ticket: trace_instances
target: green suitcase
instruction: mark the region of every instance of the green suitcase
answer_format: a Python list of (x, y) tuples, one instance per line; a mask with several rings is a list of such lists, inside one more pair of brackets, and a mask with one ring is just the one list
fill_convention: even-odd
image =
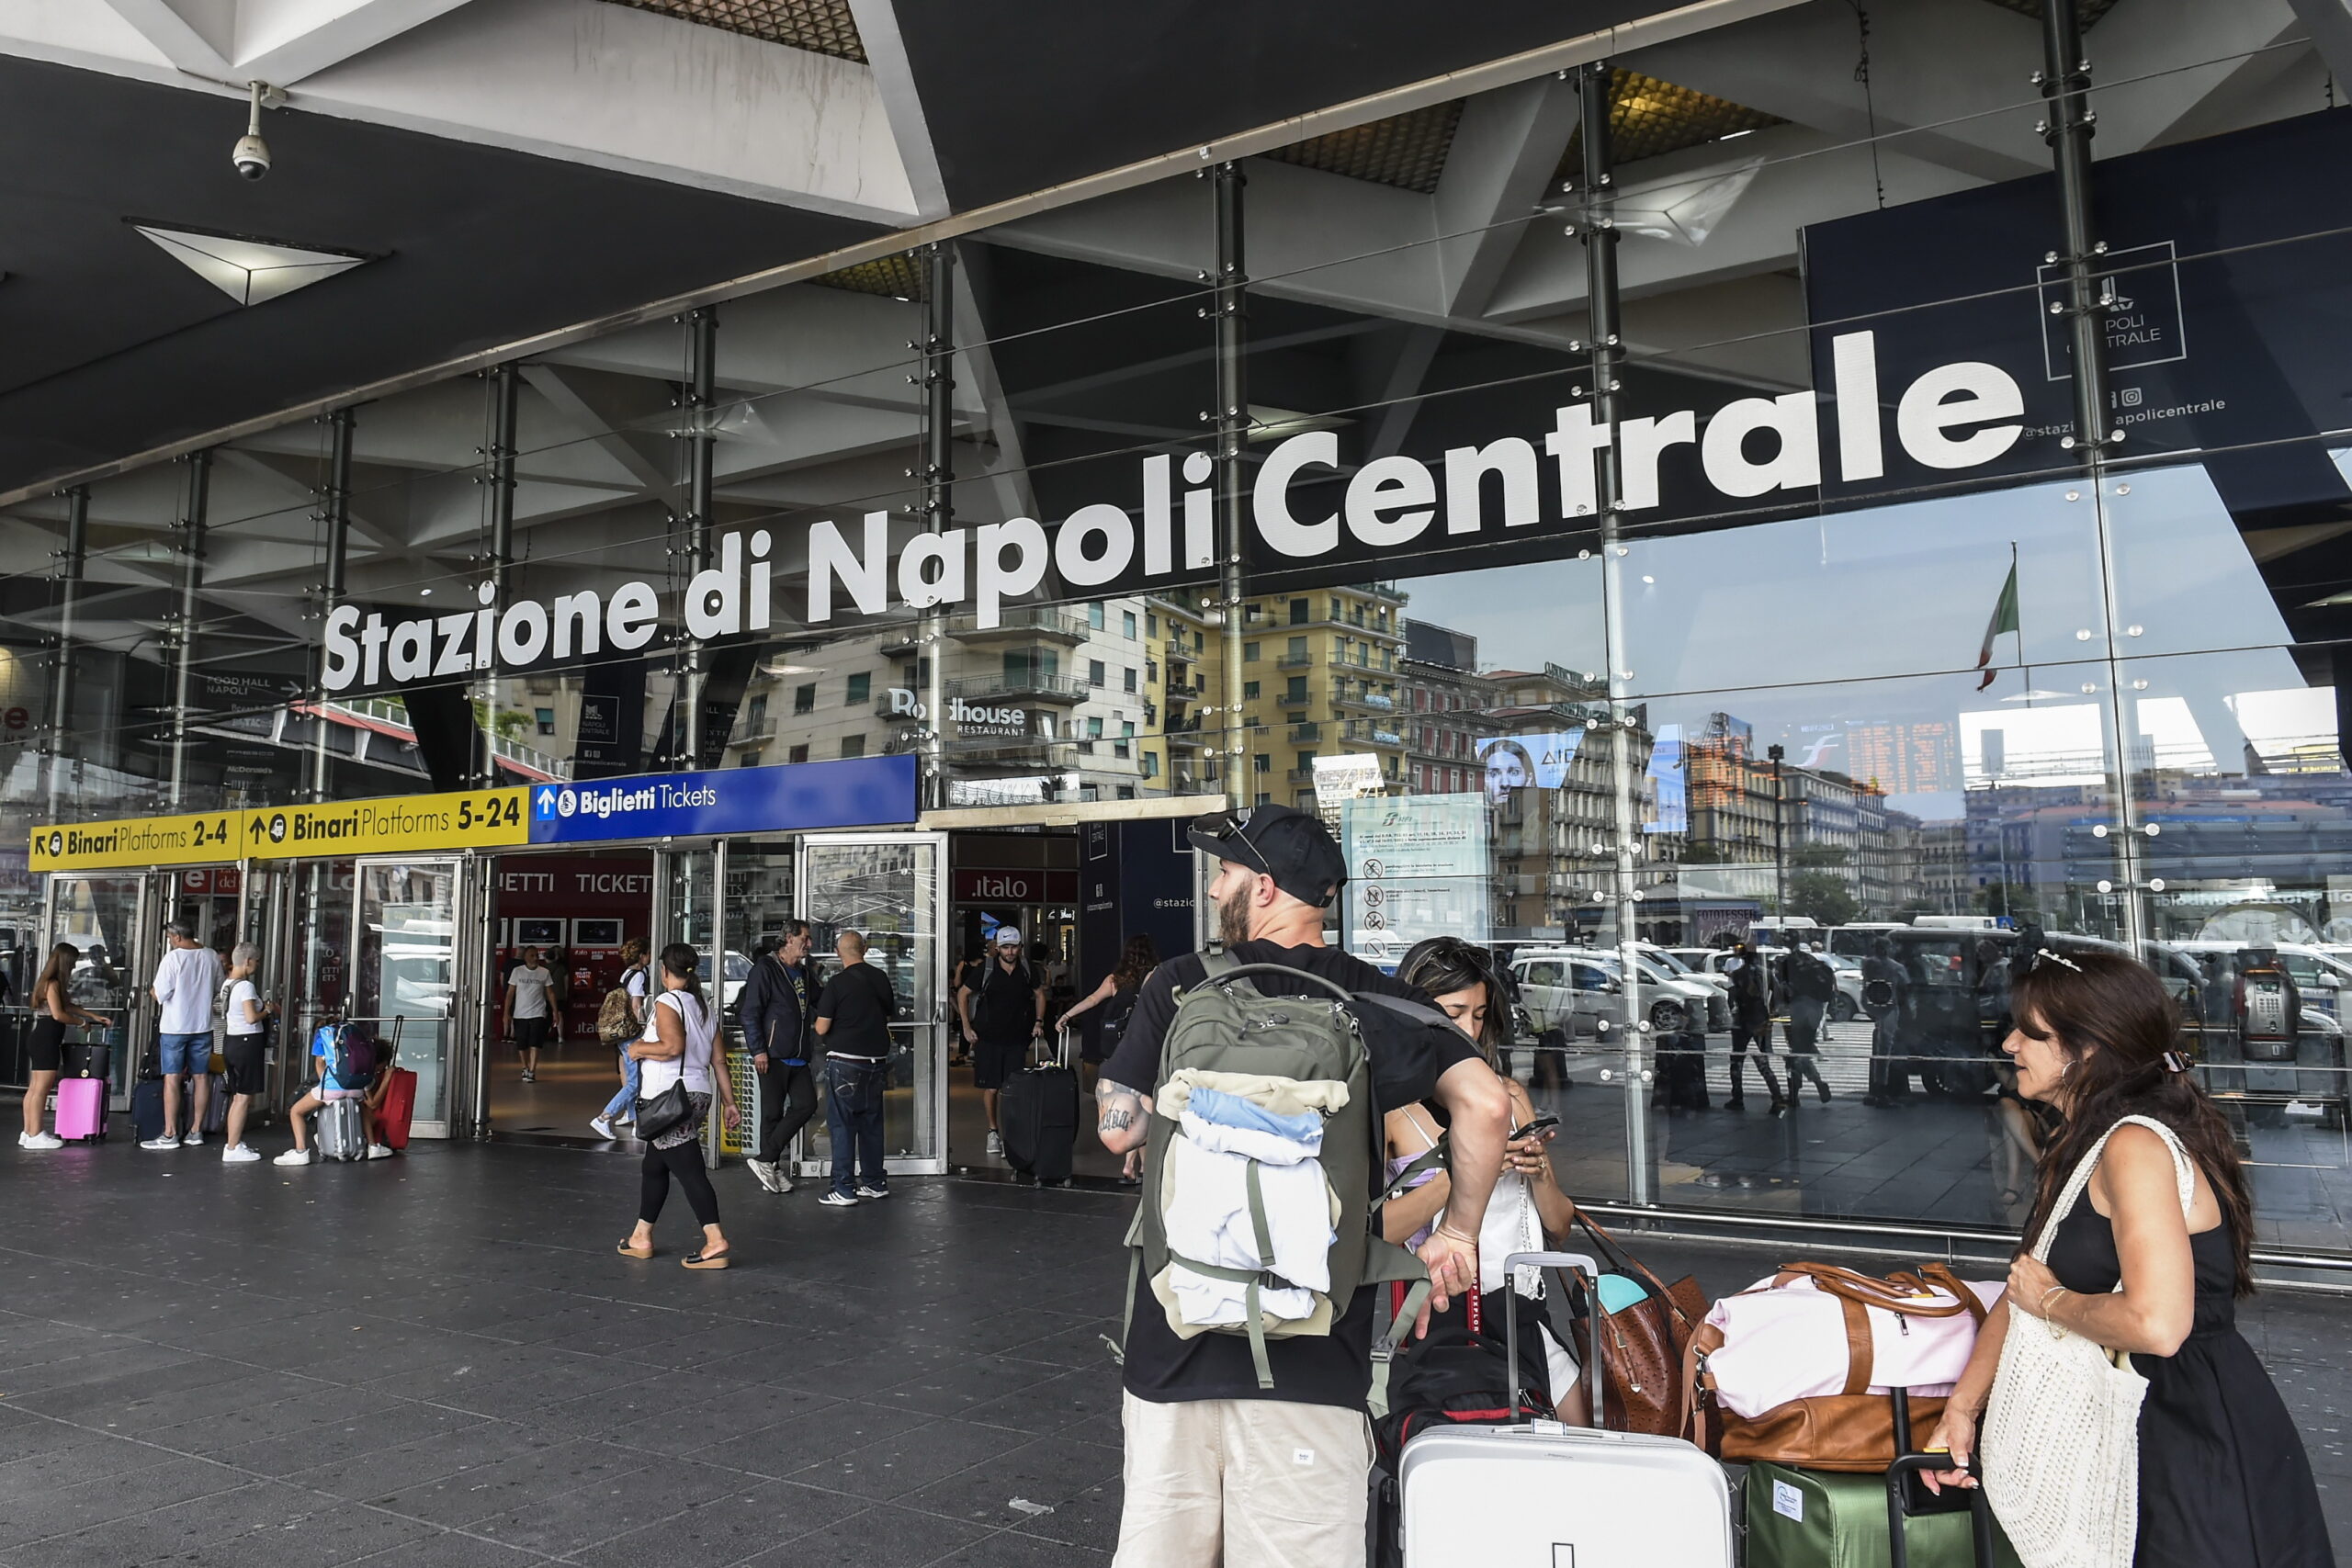
[[(1891, 1548), (1889, 1485), (1884, 1475), (1832, 1473), (1761, 1461), (1749, 1465), (1744, 1484), (1747, 1568), (1887, 1568), (1894, 1560)], [(1909, 1568), (2019, 1568), (2018, 1561), (1995, 1525), (1992, 1562), (1977, 1562), (1970, 1511), (1914, 1515), (1906, 1523), (1905, 1537)]]

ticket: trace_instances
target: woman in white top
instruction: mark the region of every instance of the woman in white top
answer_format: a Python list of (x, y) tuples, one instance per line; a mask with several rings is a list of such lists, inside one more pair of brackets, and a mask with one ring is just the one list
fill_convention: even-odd
[[(1490, 1297), (1504, 1289), (1503, 1260), (1511, 1253), (1551, 1249), (1566, 1236), (1576, 1212), (1553, 1173), (1546, 1147), (1556, 1133), (1550, 1125), (1515, 1135), (1537, 1119), (1526, 1089), (1508, 1075), (1501, 1075), (1511, 1102), (1514, 1134), (1487, 1208), (1478, 1240), (1481, 1295)], [(1396, 977), (1423, 990), (1477, 1045), (1483, 1057), (1499, 1073), (1498, 1046), (1510, 1039), (1506, 998), (1486, 951), (1452, 937), (1417, 943), (1399, 965)], [(1451, 1179), (1441, 1166), (1421, 1172), (1408, 1190), (1387, 1202), (1381, 1210), (1384, 1234), (1392, 1242), (1413, 1247), (1443, 1220)], [(1427, 1104), (1414, 1104), (1389, 1113), (1385, 1120), (1389, 1178), (1392, 1181), (1439, 1143), (1440, 1130)], [(1590, 1425), (1590, 1402), (1575, 1357), (1544, 1323), (1541, 1329), (1555, 1410), (1564, 1423)], [(1542, 1284), (1525, 1272), (1513, 1283), (1522, 1296), (1541, 1297)], [(1509, 1303), (1491, 1299), (1487, 1312), (1502, 1311)]]
[(266, 1092), (265, 1060), (267, 1020), (278, 1011), (277, 1003), (261, 999), (255, 980), (261, 950), (253, 942), (239, 942), (232, 951), (225, 992), (223, 1055), (226, 1066), (226, 1087), (231, 1098), (225, 1126), (224, 1163), (253, 1163), (263, 1157), (243, 1143), (244, 1122), (255, 1097)]
[(683, 1082), (692, 1111), (685, 1120), (647, 1143), (642, 1168), (639, 1216), (633, 1233), (616, 1250), (627, 1256), (645, 1259), (654, 1256), (652, 1228), (664, 1204), (673, 1176), (684, 1189), (703, 1233), (702, 1246), (682, 1261), (688, 1269), (725, 1269), (731, 1262), (731, 1249), (721, 1230), (717, 1198), (703, 1163), (701, 1141), (712, 1099), (718, 1097), (729, 1127), (739, 1122), (715, 1014), (699, 989), (697, 952), (686, 943), (673, 943), (662, 950), (659, 959), (661, 987), (642, 1037), (628, 1048), (640, 1066), (640, 1103), (653, 1100)]

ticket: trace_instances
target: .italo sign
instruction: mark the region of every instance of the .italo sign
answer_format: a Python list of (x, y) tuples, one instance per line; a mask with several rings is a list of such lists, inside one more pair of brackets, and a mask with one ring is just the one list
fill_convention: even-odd
[[(1434, 529), (1455, 540), (1590, 515), (1597, 509), (1595, 455), (1614, 448), (1622, 475), (1622, 510), (1634, 513), (1659, 506), (1661, 457), (1675, 446), (1696, 446), (1707, 485), (1736, 500), (1815, 488), (1824, 482), (1821, 400), (1807, 391), (1728, 401), (1700, 429), (1695, 410), (1603, 423), (1586, 402), (1559, 407), (1540, 445), (1519, 435), (1447, 450), (1441, 469), (1401, 453), (1370, 459), (1349, 476), (1339, 508), (1321, 517), (1297, 515), (1294, 486), (1337, 477), (1342, 455), (1336, 431), (1305, 431), (1272, 446), (1255, 472), (1249, 512), (1260, 542), (1280, 557), (1308, 561), (1339, 549), (1344, 535), (1374, 550), (1415, 547)], [(867, 512), (855, 530), (824, 520), (808, 532), (803, 625), (828, 624), (845, 604), (863, 615), (969, 604), (981, 629), (1001, 625), (1003, 604), (1040, 590), (1051, 569), (1065, 588), (1085, 590), (1140, 577), (1148, 582), (1213, 565), (1211, 458), (1196, 451), (1177, 463), (1167, 454), (1142, 458), (1140, 516), (1107, 501), (1078, 507), (1052, 535), (1027, 516), (914, 536), (891, 558), (888, 512)], [(324, 685), (329, 692), (518, 671), (646, 648), (662, 632), (662, 597), (649, 581), (628, 581), (616, 588), (498, 604), (493, 584), (481, 585), (477, 608), (396, 621), (345, 604), (326, 617)], [(1927, 369), (1894, 399), (1893, 437), (1914, 463), (1946, 471), (1995, 461), (2021, 438), (2024, 398), (2017, 379), (1994, 364), (1964, 360)], [(763, 530), (719, 537), (717, 564), (694, 575), (680, 607), (684, 635), (704, 641), (769, 631), (775, 622), (771, 535)], [(1883, 478), (1885, 430), (1874, 333), (1838, 334), (1830, 345), (1838, 479), (1849, 482)]]

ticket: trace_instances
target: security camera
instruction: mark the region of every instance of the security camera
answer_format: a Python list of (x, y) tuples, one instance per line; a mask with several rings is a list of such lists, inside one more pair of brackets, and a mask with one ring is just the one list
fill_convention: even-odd
[(250, 84), (251, 106), (247, 132), (236, 142), (232, 154), (232, 164), (241, 175), (249, 180), (260, 180), (271, 168), (271, 154), (261, 134), (261, 116), (265, 107), (275, 107), (285, 100), (283, 94), (263, 83), (256, 81)]

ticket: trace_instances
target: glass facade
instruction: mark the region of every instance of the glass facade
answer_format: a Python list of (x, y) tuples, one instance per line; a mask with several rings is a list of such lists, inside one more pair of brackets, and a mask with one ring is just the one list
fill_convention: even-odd
[[(1445, 931), (1497, 943), (1521, 981), (1529, 1032), (1518, 1069), (1565, 1120), (1559, 1168), (1577, 1195), (1758, 1215), (2001, 1229), (2020, 1216), (2018, 1125), (1991, 1099), (2007, 969), (2026, 946), (2120, 945), (2156, 965), (2198, 1029), (2201, 1067), (2244, 1128), (2267, 1248), (2347, 1253), (2345, 997), (2352, 994), (2352, 786), (2342, 730), (2352, 469), (2342, 379), (2348, 121), (2318, 88), (2199, 126), (2199, 74), (2245, 63), (2188, 41), (2093, 99), (2107, 130), (2089, 179), (2110, 440), (2094, 467), (2076, 440), (2062, 202), (2025, 99), (1968, 131), (1983, 156), (1939, 156), (1909, 130), (1843, 138), (1694, 93), (1662, 130), (1670, 81), (1618, 72), (1603, 198), (1583, 178), (1583, 82), (1546, 77), (1451, 106), (1396, 158), (1368, 127), (926, 247), (0, 509), (6, 844), (38, 823), (678, 769), (917, 753), (930, 805), (953, 810), (1192, 795), (1314, 806), (1347, 840), (1352, 878), (1334, 937), (1376, 961)], [(1838, 977), (1813, 1088), (1788, 1115), (1733, 1117), (1723, 942), (1797, 933), (1826, 948)], [(2249, 1021), (2243, 971), (2272, 949), (2297, 984), (2284, 1043)], [(77, 881), (69, 927), (102, 947), (124, 890)], [(33, 931), (45, 891), (13, 847), (0, 924)], [(1916, 1091), (1906, 1109), (1870, 1106), (1873, 1041)], [(363, 945), (352, 980), (366, 1006), (401, 964)], [(933, 976), (935, 933), (908, 928), (892, 959)], [(1715, 1110), (1671, 1103), (1696, 1052)], [(1899, 1005), (1865, 990), (1872, 962), (1901, 969)], [(1886, 90), (1887, 125), (1938, 118)], [(921, 1152), (933, 1132), (901, 1117), (892, 1149)], [(386, 885), (383, 909), (445, 904)]]

